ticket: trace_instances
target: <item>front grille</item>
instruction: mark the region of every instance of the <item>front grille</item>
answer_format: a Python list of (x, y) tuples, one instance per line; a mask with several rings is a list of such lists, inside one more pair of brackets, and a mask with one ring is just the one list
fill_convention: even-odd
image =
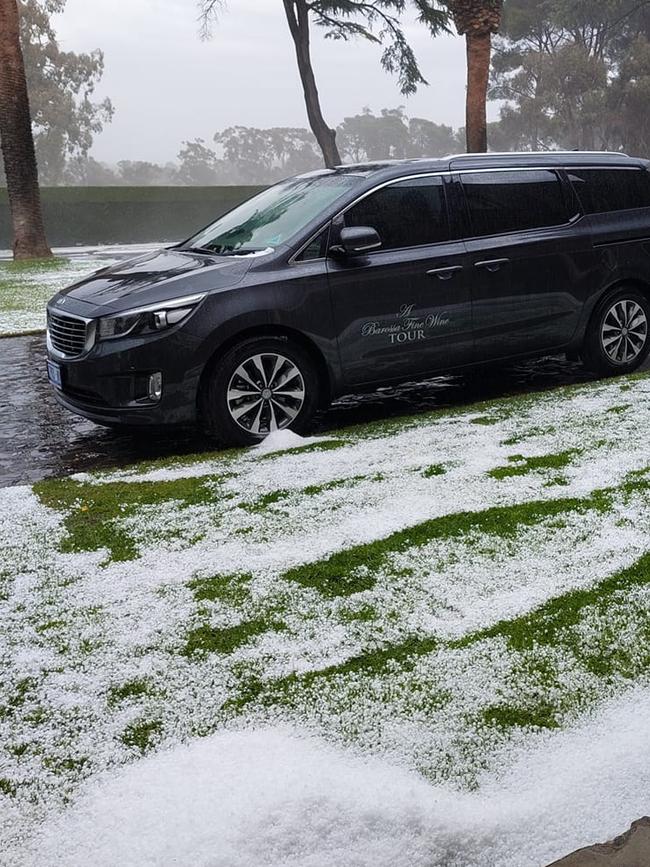
[(51, 345), (59, 353), (67, 357), (75, 357), (81, 355), (86, 347), (87, 337), (87, 324), (84, 320), (64, 314), (48, 311), (48, 329)]

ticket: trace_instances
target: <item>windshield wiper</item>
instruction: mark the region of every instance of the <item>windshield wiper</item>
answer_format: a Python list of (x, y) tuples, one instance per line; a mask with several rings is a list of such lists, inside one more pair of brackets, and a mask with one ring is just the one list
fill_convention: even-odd
[(265, 251), (266, 248), (225, 248), (217, 249), (200, 246), (192, 246), (188, 247), (181, 247), (180, 249), (188, 252), (192, 252), (214, 256), (243, 256)]
[(235, 249), (227, 249), (221, 252), (219, 255), (226, 256), (243, 256), (261, 252), (267, 248), (239, 248)]
[(184, 251), (205, 254), (213, 256), (221, 255), (214, 250), (206, 247), (196, 246), (196, 247), (193, 246), (189, 247), (181, 247), (180, 249)]

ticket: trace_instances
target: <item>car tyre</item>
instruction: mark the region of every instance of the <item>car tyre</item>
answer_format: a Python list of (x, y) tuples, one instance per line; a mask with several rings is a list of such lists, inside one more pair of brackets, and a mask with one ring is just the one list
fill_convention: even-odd
[(259, 337), (245, 340), (231, 348), (213, 364), (202, 387), (200, 399), (200, 414), (202, 426), (206, 433), (221, 444), (244, 446), (259, 443), (275, 430), (289, 429), (302, 434), (308, 429), (319, 406), (320, 398), (319, 380), (315, 364), (310, 354), (300, 346), (284, 338)]
[(645, 361), (650, 351), (650, 300), (634, 287), (623, 287), (605, 298), (599, 303), (589, 323), (582, 352), (583, 362), (588, 369), (600, 376), (612, 376), (632, 373)]

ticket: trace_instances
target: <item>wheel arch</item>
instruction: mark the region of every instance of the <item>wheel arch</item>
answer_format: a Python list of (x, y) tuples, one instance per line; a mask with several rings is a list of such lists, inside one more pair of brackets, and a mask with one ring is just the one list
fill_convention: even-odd
[(331, 400), (334, 392), (333, 381), (324, 355), (315, 342), (296, 329), (283, 325), (265, 324), (250, 327), (237, 332), (229, 337), (216, 348), (205, 364), (199, 380), (197, 395), (198, 409), (200, 414), (202, 396), (205, 390), (204, 385), (211, 373), (218, 364), (220, 359), (234, 346), (248, 339), (264, 337), (293, 342), (298, 345), (308, 353), (314, 362), (320, 386), (320, 404), (323, 408), (327, 406)]
[(588, 315), (584, 321), (582, 339), (585, 339), (589, 328), (594, 318), (601, 306), (608, 298), (624, 288), (633, 288), (645, 296), (650, 303), (650, 283), (638, 277), (619, 277), (599, 293), (595, 299), (592, 305)]
[[(600, 347), (600, 341), (596, 338), (594, 327), (596, 320), (612, 301), (624, 290), (633, 291), (642, 296), (650, 308), (650, 285), (642, 279), (631, 277), (622, 277), (613, 282), (598, 295), (589, 313), (583, 335), (580, 354), (586, 366), (590, 369), (602, 375), (611, 375), (616, 372), (612, 367), (611, 359), (601, 358), (602, 350), (596, 346), (596, 341)], [(647, 341), (646, 348), (641, 350), (640, 360), (632, 369), (636, 369), (648, 354)], [(633, 362), (640, 356), (638, 353)], [(618, 372), (627, 372), (623, 370)]]
[(614, 294), (624, 288), (633, 288), (645, 295), (650, 302), (650, 282), (647, 282), (640, 278), (636, 277), (620, 277), (601, 292), (594, 306), (594, 311), (609, 296)]

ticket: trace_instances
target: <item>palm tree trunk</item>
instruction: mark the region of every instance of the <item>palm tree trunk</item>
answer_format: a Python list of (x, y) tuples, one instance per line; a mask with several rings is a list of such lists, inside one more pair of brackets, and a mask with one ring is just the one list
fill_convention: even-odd
[(487, 153), (487, 95), (491, 57), (491, 32), (477, 33), (467, 32), (466, 38), (468, 77), (467, 87), (466, 122), (467, 151), (471, 153)]
[(38, 177), (23, 57), (19, 37), (19, 14), (16, 0), (0, 0), (0, 139), (13, 227), (13, 250), (15, 259), (44, 258), (52, 255), (46, 239), (42, 216)]
[(310, 55), (309, 11), (305, 0), (283, 0), (285, 11), (294, 43), (299, 71), (302, 83), (309, 124), (322, 152), (326, 167), (331, 168), (341, 163), (341, 159), (336, 143), (336, 132), (327, 125), (323, 116)]

